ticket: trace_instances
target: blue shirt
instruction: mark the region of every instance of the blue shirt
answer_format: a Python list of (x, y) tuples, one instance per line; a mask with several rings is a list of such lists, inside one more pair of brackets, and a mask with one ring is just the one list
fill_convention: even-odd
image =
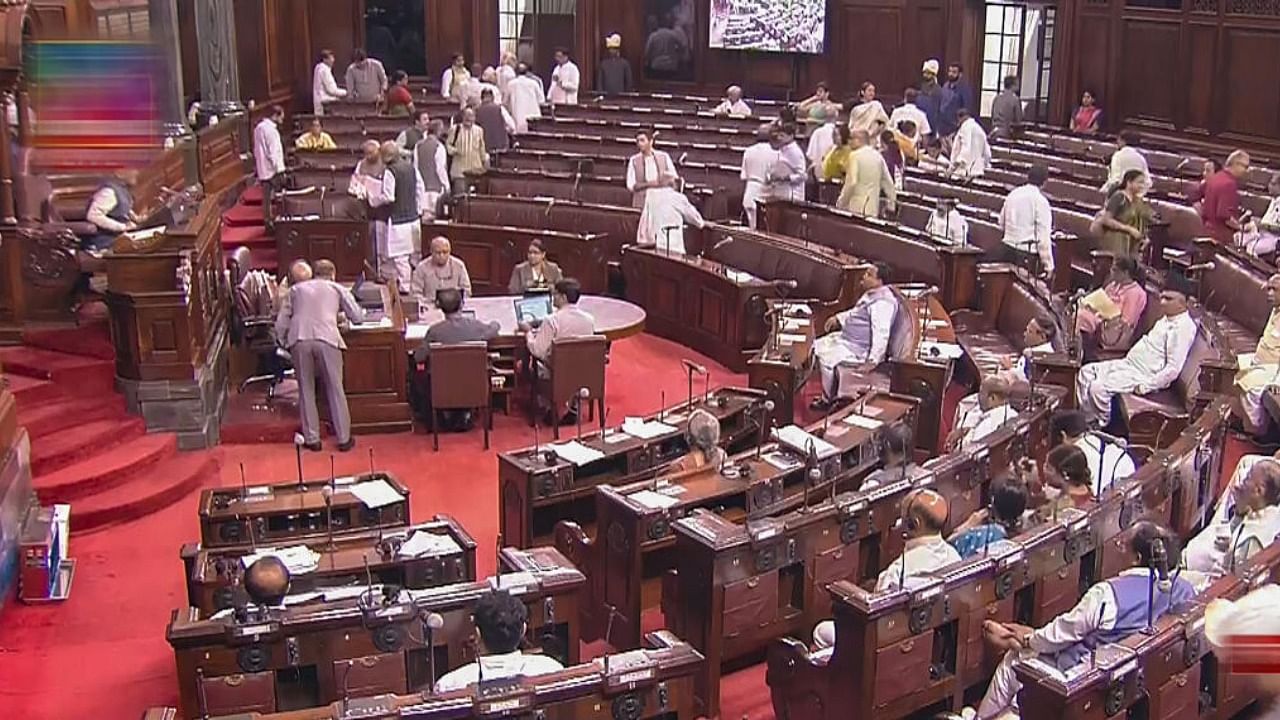
[(966, 531), (952, 540), (952, 544), (963, 558), (968, 558), (982, 551), (984, 547), (1007, 538), (1006, 531), (1002, 525), (992, 523), (975, 527)]

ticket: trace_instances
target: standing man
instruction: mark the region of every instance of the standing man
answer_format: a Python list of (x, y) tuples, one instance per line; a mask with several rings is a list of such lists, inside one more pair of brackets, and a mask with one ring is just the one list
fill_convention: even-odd
[(836, 204), (838, 208), (866, 217), (879, 217), (881, 192), (886, 196), (889, 209), (895, 208), (897, 190), (883, 156), (870, 145), (870, 139), (866, 131), (855, 131), (850, 134), (854, 150), (846, 162), (846, 171), (843, 188)]
[(383, 97), (388, 88), (388, 79), (384, 66), (379, 60), (368, 57), (364, 49), (356, 48), (353, 52), (353, 62), (346, 68), (345, 83), (349, 99), (353, 102), (372, 103)]
[(551, 75), (551, 86), (548, 90), (547, 99), (553, 105), (563, 104), (578, 105), (578, 93), (581, 79), (580, 70), (570, 59), (567, 49), (560, 47), (555, 50), (554, 55), (556, 66)]
[(770, 142), (772, 124), (764, 124), (757, 132), (757, 142), (744, 150), (740, 177), (745, 183), (743, 203), (749, 226), (754, 230), (757, 226), (758, 202), (768, 199), (772, 183), (770, 177), (774, 164), (780, 161), (780, 155)]
[(956, 128), (964, 120), (958, 116), (961, 110), (967, 111), (969, 115), (976, 116), (978, 112), (973, 86), (963, 76), (963, 67), (957, 62), (948, 63), (947, 72), (947, 80), (943, 86), (944, 94), (944, 106), (941, 113), (949, 127)]
[(441, 77), (441, 96), (462, 104), (471, 76), (467, 68), (465, 55), (458, 53), (453, 56), (451, 65), (445, 69)]
[(542, 93), (540, 84), (530, 73), (528, 65), (520, 62), (515, 71), (516, 75), (508, 84), (506, 97), (511, 114), (515, 122), (516, 133), (525, 133), (529, 131), (529, 119), (542, 117), (541, 112)]
[(476, 124), (476, 110), (466, 107), (462, 112), (462, 123), (453, 127), (446, 149), (452, 158), (450, 173), (453, 187), (461, 194), (466, 194), (470, 184), (468, 173), (483, 173), (488, 165), (488, 156), (483, 129)]
[(678, 172), (669, 154), (653, 147), (653, 133), (648, 130), (641, 130), (636, 133), (635, 139), (638, 152), (631, 157), (628, 162), (625, 180), (626, 187), (633, 193), (632, 207), (639, 209), (644, 208), (647, 195), (651, 189), (662, 187), (676, 188), (679, 180)]
[[(316, 401), (316, 382), (318, 373), (324, 383), (324, 391), (340, 452), (347, 452), (354, 447), (349, 410), (343, 383), (343, 351), (346, 347), (338, 326), (338, 313), (342, 311), (350, 322), (359, 323), (364, 321), (364, 312), (346, 288), (329, 280), (314, 278), (293, 285), (276, 321), (275, 328), (276, 334), (290, 351), (297, 374), (302, 418), (302, 432), (307, 450), (317, 451), (321, 449), (321, 429)], [(298, 261), (290, 271), (304, 276), (305, 262)]]
[(621, 49), (622, 37), (616, 33), (608, 36), (605, 40), (606, 56), (599, 64), (597, 88), (606, 95), (615, 95), (634, 91), (634, 84), (631, 65), (628, 60), (621, 55)]
[(369, 196), (369, 202), (372, 207), (390, 206), (389, 217), (386, 222), (386, 228), (377, 239), (378, 275), (383, 280), (395, 278), (403, 288), (410, 282), (413, 261), (421, 252), (421, 221), (426, 201), (424, 180), (414, 164), (401, 152), (401, 148), (393, 140), (382, 143), (380, 152), (385, 168), (380, 192)]
[(347, 91), (337, 85), (332, 69), (336, 61), (335, 55), (332, 50), (325, 49), (320, 52), (320, 58), (313, 72), (313, 113), (317, 116), (322, 116), (324, 112), (324, 104), (343, 99), (348, 95)]
[(1004, 261), (1019, 264), (1034, 264), (1034, 259), (1038, 257), (1042, 274), (1051, 275), (1055, 270), (1052, 239), (1052, 208), (1040, 189), (1049, 177), (1045, 166), (1035, 165), (1028, 172), (1028, 182), (1012, 191), (1004, 202), (1000, 217), (1000, 226), (1004, 233), (1002, 240)]
[(982, 127), (966, 108), (961, 108), (958, 112), (959, 127), (955, 134), (952, 146), (949, 174), (963, 178), (981, 177), (992, 161), (992, 155), (986, 134)]
[(510, 148), (510, 134), (515, 131), (515, 122), (507, 109), (497, 102), (492, 89), (486, 87), (481, 92), (479, 105), (475, 110), (476, 122), (482, 129), (487, 151), (504, 150)]
[(1123, 131), (1117, 138), (1118, 150), (1111, 156), (1107, 181), (1101, 189), (1105, 197), (1109, 197), (1123, 186), (1123, 179), (1129, 171), (1136, 170), (1142, 173), (1142, 182), (1140, 195), (1145, 196), (1151, 184), (1151, 176), (1146, 158), (1138, 148), (1140, 141), (1140, 135), (1131, 131)]
[(272, 206), (276, 190), (283, 186), (285, 167), (283, 146), (279, 126), (283, 122), (285, 115), (282, 106), (274, 105), (268, 116), (261, 120), (254, 130), (254, 155), (256, 175), (263, 193), (264, 222), (269, 228), (272, 224), (273, 211)]
[(395, 142), (410, 153), (426, 135), (430, 124), (430, 116), (428, 110), (417, 110), (414, 114), (413, 124), (398, 135)]
[(447, 165), (447, 153), (445, 145), (445, 128), (442, 120), (436, 119), (428, 123), (428, 131), (413, 149), (413, 162), (423, 180), (425, 191), (423, 210), (423, 221), (431, 221), (436, 219), (441, 199), (451, 193), (451, 185)]
[[(918, 148), (923, 149), (925, 137), (933, 133), (929, 118), (919, 105), (920, 99), (920, 92), (914, 88), (907, 88), (904, 92), (904, 104), (894, 109), (889, 119), (888, 127), (909, 136)], [(908, 133), (904, 127), (905, 122), (911, 122), (913, 132)]]
[(1201, 218), (1208, 232), (1219, 242), (1225, 245), (1231, 245), (1234, 233), (1240, 231), (1239, 180), (1248, 172), (1250, 165), (1250, 156), (1245, 151), (1237, 150), (1229, 154), (1224, 168), (1213, 175), (1206, 181), (1200, 211)]
[(1003, 90), (993, 101), (991, 113), (992, 129), (992, 137), (1011, 137), (1015, 126), (1023, 122), (1023, 105), (1018, 93), (1018, 80), (1016, 76), (1006, 76), (1003, 81)]
[(927, 131), (922, 127), (921, 132), (927, 135), (932, 134), (935, 139), (931, 144), (954, 131), (954, 124), (948, 129), (943, 126), (943, 119), (941, 115), (943, 90), (938, 82), (939, 62), (935, 59), (930, 59), (923, 64), (919, 94), (915, 103), (926, 116)]
[(770, 171), (770, 177), (773, 184), (773, 198), (802, 203), (805, 199), (805, 187), (807, 179), (807, 159), (795, 140), (795, 126), (789, 123), (775, 126), (772, 135), (772, 144), (779, 154), (779, 160)]
[(464, 299), (472, 294), (472, 287), (465, 261), (451, 255), (451, 242), (441, 235), (431, 239), (429, 250), (431, 255), (421, 261), (414, 270), (411, 283), (411, 293), (418, 301), (421, 307), (436, 308), (438, 290), (446, 289), (455, 289), (462, 293)]

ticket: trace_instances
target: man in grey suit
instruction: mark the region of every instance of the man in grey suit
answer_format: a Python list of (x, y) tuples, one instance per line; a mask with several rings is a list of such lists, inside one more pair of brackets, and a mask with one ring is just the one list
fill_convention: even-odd
[[(489, 341), (498, 335), (500, 324), (496, 321), (484, 322), (462, 312), (463, 298), (462, 292), (456, 288), (438, 289), (435, 300), (436, 305), (444, 314), (444, 319), (432, 325), (428, 330), (421, 345), (415, 349), (415, 360), (420, 364), (426, 362), (431, 344), (447, 345), (478, 341)], [(471, 413), (465, 410), (441, 411), (443, 427), (448, 430), (462, 432), (469, 431), (471, 424)], [(421, 390), (421, 397), (428, 397), (429, 387)]]
[[(316, 379), (319, 371), (325, 384), (325, 393), (340, 451), (345, 452), (354, 447), (349, 410), (343, 384), (343, 351), (346, 347), (338, 326), (338, 314), (340, 309), (352, 323), (364, 322), (364, 313), (348, 290), (333, 281), (317, 277), (296, 284), (290, 289), (288, 299), (276, 320), (276, 334), (290, 350), (298, 381), (305, 447), (313, 451), (321, 450), (320, 425), (316, 400)], [(296, 262), (291, 274), (299, 269)]]

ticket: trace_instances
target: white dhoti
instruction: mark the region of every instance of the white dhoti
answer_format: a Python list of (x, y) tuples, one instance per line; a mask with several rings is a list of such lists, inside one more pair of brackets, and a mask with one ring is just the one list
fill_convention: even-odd
[(856, 364), (865, 360), (845, 337), (842, 332), (834, 332), (817, 338), (814, 343), (813, 352), (818, 365), (823, 394), (830, 399), (839, 396), (838, 380), (836, 373), (839, 366), (843, 364)]
[(998, 664), (987, 691), (977, 710), (977, 717), (981, 720), (991, 720), (995, 718), (1018, 717), (1019, 712), (1017, 695), (1022, 686), (1016, 675), (1014, 665), (1021, 653), (1010, 649)]
[(1226, 554), (1216, 546), (1220, 533), (1212, 531), (1211, 528), (1221, 528), (1230, 536), (1231, 499), (1235, 489), (1242, 484), (1250, 471), (1257, 463), (1270, 459), (1270, 455), (1250, 454), (1241, 457), (1226, 487), (1220, 495), (1212, 518), (1205, 524), (1206, 528), (1189, 540), (1184, 549), (1184, 566), (1188, 568), (1201, 568), (1212, 567), (1217, 560)]
[(1240, 234), (1240, 245), (1243, 250), (1256, 257), (1276, 252), (1278, 236), (1266, 231), (1253, 231)]
[(649, 189), (645, 194), (645, 200), (637, 232), (637, 242), (642, 245), (656, 245), (660, 250), (686, 254), (683, 232), (684, 224), (700, 228), (705, 225), (704, 219), (684, 194), (668, 187)]
[(758, 203), (767, 200), (770, 194), (766, 185), (757, 181), (747, 181), (743, 197), (743, 207), (746, 213), (749, 227), (753, 229), (757, 229), (758, 217)]
[[(424, 205), (423, 220), (430, 221), (437, 219), (437, 210), (443, 193), (438, 191), (427, 191), (424, 195), (425, 200)], [(419, 231), (419, 236), (415, 254), (413, 260), (415, 265), (421, 258), (421, 247), (420, 243), (421, 235)]]
[(416, 218), (410, 222), (396, 224), (388, 223), (378, 223), (382, 231), (377, 239), (378, 261), (378, 275), (381, 280), (385, 281), (395, 278), (402, 288), (409, 288), (413, 264), (411, 260), (416, 250), (420, 256), (421, 248), (421, 222)]
[(1254, 365), (1239, 375), (1235, 382), (1235, 389), (1240, 394), (1241, 406), (1254, 428), (1263, 428), (1270, 423), (1263, 402), (1263, 397), (1269, 388), (1280, 383), (1280, 365)]
[(1132, 392), (1150, 377), (1122, 359), (1089, 364), (1082, 367), (1077, 375), (1076, 392), (1080, 409), (1090, 416), (1090, 419), (1104, 425), (1109, 421), (1110, 417), (1112, 399), (1116, 394)]

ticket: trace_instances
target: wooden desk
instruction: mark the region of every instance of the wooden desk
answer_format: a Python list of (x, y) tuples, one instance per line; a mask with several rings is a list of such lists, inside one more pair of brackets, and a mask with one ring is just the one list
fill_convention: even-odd
[[(876, 393), (808, 428), (836, 447), (838, 452), (810, 469), (802, 453), (772, 444), (732, 457), (725, 465), (725, 469), (676, 474), (626, 486), (598, 486), (597, 491), (597, 533), (591, 541), (576, 523), (564, 522), (556, 527), (556, 546), (581, 567), (589, 567), (590, 583), (584, 608), (584, 637), (600, 638), (611, 625), (611, 643), (622, 648), (639, 641), (642, 610), (657, 605), (655, 594), (663, 598), (662, 605), (672, 616), (671, 601), (657, 583), (667, 569), (676, 567), (679, 554), (672, 523), (698, 509), (712, 508), (736, 523), (779, 515), (802, 504), (810, 491), (815, 498), (827, 493), (829, 486), (853, 482), (878, 461), (878, 442), (883, 428), (915, 424), (915, 400), (885, 393)], [(841, 421), (860, 412), (884, 423), (873, 431)], [(808, 478), (811, 469), (817, 469), (820, 479)]]
[[(670, 463), (688, 452), (686, 401), (681, 401), (654, 415), (643, 416), (647, 420), (659, 420), (675, 428), (673, 432), (645, 440), (625, 435), (619, 427), (586, 436), (578, 441), (605, 454), (602, 459), (580, 466), (560, 459), (547, 444), (499, 454), (500, 533), (505, 543), (517, 547), (540, 545), (551, 539), (554, 525), (562, 520), (573, 520), (587, 527), (594, 522), (595, 488), (599, 485), (620, 485), (635, 482), (662, 472)], [(705, 409), (717, 416), (721, 424), (721, 445), (731, 452), (740, 450), (759, 438), (759, 394), (752, 391), (734, 388), (721, 388), (711, 392), (709, 403), (695, 387), (694, 407)]]
[[(612, 155), (620, 153), (635, 154), (635, 137), (608, 137), (530, 132), (514, 137), (513, 147), (520, 149), (559, 151), (575, 153)], [(656, 149), (667, 151), (674, 159), (687, 156), (688, 160), (715, 165), (741, 166), (743, 149), (748, 145), (732, 146), (722, 144), (712, 145), (680, 145), (659, 140), (653, 144)]]
[[(438, 514), (433, 521), (381, 533), (336, 533), (333, 538), (304, 543), (319, 556), (316, 569), (292, 576), (291, 592), (300, 593), (320, 588), (363, 584), (370, 572), (377, 583), (419, 589), (475, 580), (475, 541), (453, 518)], [(193, 560), (187, 583), (189, 605), (207, 616), (249, 601), (243, 587), (243, 557), (255, 551), (251, 548), (200, 549)], [(456, 552), (410, 556), (401, 555), (397, 549), (418, 531), (449, 538), (458, 547)]]
[(451, 240), (452, 252), (466, 263), (475, 295), (506, 295), (511, 274), (516, 265), (525, 261), (529, 242), (537, 237), (543, 244), (549, 260), (558, 263), (565, 276), (578, 279), (585, 294), (598, 295), (608, 292), (608, 274), (607, 259), (620, 256), (622, 245), (632, 241), (634, 237), (619, 237), (582, 231), (564, 232), (509, 225), (462, 224), (436, 221), (423, 224), (422, 233), (425, 255), (431, 238), (442, 236)]
[[(343, 677), (350, 661), (355, 663), (347, 684), (352, 695), (413, 692), (430, 685), (431, 656), (438, 676), (475, 659), (475, 631), (471, 613), (475, 601), (497, 584), (523, 600), (529, 609), (527, 642), (568, 665), (578, 662), (577, 594), (586, 579), (552, 548), (537, 548), (527, 551), (503, 550), (502, 563), (518, 572), (484, 580), (402, 592), (399, 600), (388, 604), (376, 586), (371, 608), (358, 598), (313, 602), (270, 611), (251, 622), (206, 618), (193, 608), (174, 611), (165, 636), (175, 652), (183, 716), (200, 718), (200, 685), (209, 715), (248, 711), (267, 712), (321, 705), (342, 699)], [(424, 635), (423, 618), (428, 611), (443, 615), (444, 625), (429, 637)]]
[[(666, 631), (648, 634), (644, 648), (610, 655), (544, 675), (499, 679), (465, 689), (435, 695), (427, 691), (396, 695), (388, 694), (368, 695), (376, 686), (351, 687), (348, 697), (325, 707), (279, 712), (255, 709), (249, 713), (223, 717), (219, 720), (331, 720), (343, 717), (392, 720), (413, 718), (419, 720), (454, 720), (505, 717), (513, 709), (530, 712), (529, 717), (569, 720), (610, 717), (631, 720), (693, 720), (692, 674), (704, 660), (693, 648)], [(152, 708), (145, 713), (142, 720), (173, 720), (177, 712), (172, 708)], [(368, 678), (367, 668), (358, 668), (361, 678)]]
[(651, 107), (636, 105), (622, 97), (610, 97), (597, 104), (562, 105), (556, 107), (556, 118), (593, 119), (616, 123), (633, 122), (640, 124), (661, 123), (701, 128), (719, 128), (757, 131), (762, 124), (776, 118), (776, 112), (772, 117), (761, 114), (745, 117), (716, 116), (710, 112), (720, 101), (709, 101), (700, 107), (690, 104), (683, 104), (679, 107)]
[[(524, 169), (509, 167), (493, 167), (481, 174), (477, 173), (470, 176), (479, 192), (492, 195), (552, 197), (565, 200), (621, 206), (630, 206), (634, 196), (625, 184), (625, 174), (611, 175), (601, 174), (597, 171), (556, 171), (545, 169)], [(736, 218), (741, 212), (734, 213), (725, 196), (696, 184), (694, 180), (687, 179), (682, 191), (705, 218), (713, 220)]]
[(545, 197), (506, 197), (478, 194), (470, 194), (457, 198), (454, 219), (462, 223), (493, 226), (511, 226), (574, 233), (584, 233), (612, 238), (606, 246), (606, 262), (612, 264), (620, 263), (622, 246), (631, 242), (637, 235), (641, 211), (629, 206), (619, 206), (567, 201)]
[[(630, 337), (643, 331), (647, 320), (646, 312), (638, 306), (623, 300), (603, 296), (583, 295), (577, 306), (595, 319), (596, 334), (602, 335), (612, 342)], [(519, 297), (505, 295), (467, 298), (463, 310), (473, 310), (477, 319), (487, 322), (495, 321), (499, 323), (499, 335), (490, 342), (490, 347), (497, 349), (524, 349), (526, 336), (519, 331), (513, 302)], [(440, 310), (431, 310), (409, 324), (405, 334), (407, 340), (414, 348), (421, 343), (431, 325), (444, 319)]]

